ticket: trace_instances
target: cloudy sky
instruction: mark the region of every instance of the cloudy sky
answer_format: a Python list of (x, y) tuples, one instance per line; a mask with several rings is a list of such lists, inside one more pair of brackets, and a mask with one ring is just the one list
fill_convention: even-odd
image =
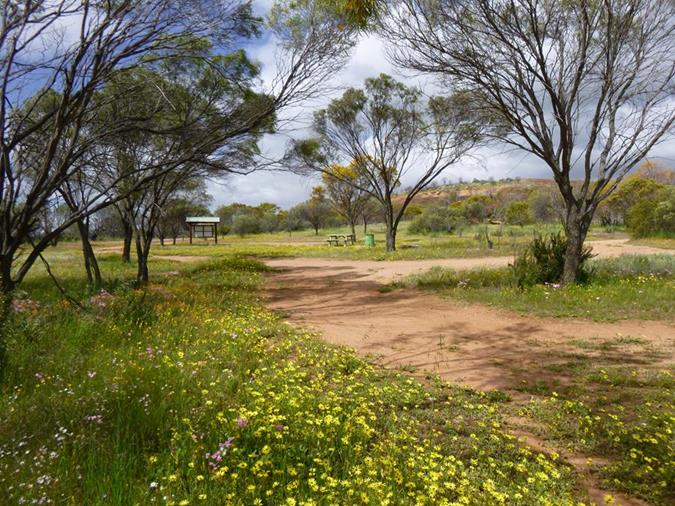
[[(246, 176), (237, 176), (221, 183), (212, 183), (209, 189), (214, 198), (213, 207), (237, 202), (254, 205), (264, 202), (272, 202), (284, 208), (290, 207), (306, 199), (317, 180), (277, 171), (273, 172), (260, 171)], [(550, 177), (550, 172), (538, 159), (507, 147), (494, 146), (480, 149), (448, 170), (442, 177), (451, 181), (462, 180), (514, 177)], [(390, 74), (405, 82), (414, 83), (428, 89), (433, 86), (433, 82), (422, 77), (407, 75), (394, 68), (387, 60), (383, 43), (373, 35), (362, 38), (354, 49), (349, 62), (334, 78), (334, 85), (339, 88), (360, 87), (366, 78), (375, 76), (383, 72)], [(340, 90), (324, 97), (321, 101), (307, 104), (301, 111), (293, 130), (282, 131), (277, 135), (266, 138), (262, 145), (265, 152), (272, 157), (281, 155), (290, 136), (302, 137), (302, 128), (308, 125), (314, 111), (326, 105), (330, 99), (340, 95)], [(247, 47), (250, 56), (262, 65), (262, 77), (268, 79), (274, 75), (274, 40), (267, 35)], [(650, 155), (650, 159), (658, 160), (669, 166), (675, 166), (675, 138), (656, 147)], [(259, 0), (254, 3), (259, 14), (263, 15), (273, 0)], [(412, 170), (407, 177), (412, 178), (415, 174)], [(403, 187), (410, 182), (403, 181)]]

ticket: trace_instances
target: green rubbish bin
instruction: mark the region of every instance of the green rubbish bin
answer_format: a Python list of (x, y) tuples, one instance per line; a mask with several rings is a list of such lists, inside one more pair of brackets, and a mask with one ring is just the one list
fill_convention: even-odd
[(365, 245), (368, 247), (374, 247), (375, 245), (375, 238), (374, 234), (370, 233), (369, 234), (365, 234)]

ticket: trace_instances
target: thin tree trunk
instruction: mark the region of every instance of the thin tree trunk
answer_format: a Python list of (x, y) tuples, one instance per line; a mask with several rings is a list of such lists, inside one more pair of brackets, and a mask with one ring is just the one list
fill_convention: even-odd
[(565, 254), (565, 260), (561, 282), (564, 285), (576, 283), (580, 272), (582, 251), (584, 242), (588, 232), (590, 221), (581, 217), (578, 209), (570, 208), (565, 225), (565, 230), (567, 241), (567, 246)]
[(6, 341), (8, 333), (7, 327), (8, 327), (12, 309), (12, 299), (13, 283), (11, 278), (4, 277), (9, 273), (6, 272), (4, 264), (0, 258), (0, 269), (2, 269), (2, 278), (0, 281), (2, 284), (0, 294), (0, 381), (3, 377), (7, 361), (7, 345)]
[(368, 223), (367, 219), (364, 215), (363, 219), (364, 229), (364, 236), (367, 232), (367, 229)]
[(131, 222), (123, 218), (123, 224), (124, 242), (123, 247), (122, 258), (123, 262), (128, 263), (131, 261), (131, 249), (133, 238), (133, 227)]
[(394, 252), (396, 249), (396, 231), (389, 225), (387, 225), (386, 236), (386, 252)]
[(354, 238), (356, 237), (355, 226), (355, 220), (350, 221), (351, 233)]
[(89, 285), (99, 286), (102, 282), (102, 278), (99, 266), (92, 246), (89, 237), (89, 227), (84, 220), (78, 220), (77, 225), (81, 238), (84, 261)]
[(141, 238), (141, 234), (137, 232), (135, 242), (136, 242), (137, 264), (137, 275), (136, 284), (138, 288), (145, 285), (149, 282), (149, 276), (148, 261), (151, 239), (145, 238)]
[(386, 240), (386, 252), (392, 252), (396, 250), (396, 230), (397, 222), (394, 218), (394, 212), (393, 208), (389, 202), (385, 209)]

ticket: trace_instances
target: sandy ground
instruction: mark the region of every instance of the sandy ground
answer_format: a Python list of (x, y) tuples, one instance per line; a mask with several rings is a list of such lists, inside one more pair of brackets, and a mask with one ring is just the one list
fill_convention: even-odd
[[(361, 281), (376, 281), (382, 283), (387, 283), (414, 273), (424, 271), (434, 266), (438, 266), (456, 269), (489, 268), (506, 266), (513, 261), (513, 256), (501, 256), (497, 257), (459, 258), (415, 260), (380, 261), (296, 257), (279, 259), (268, 262), (271, 266), (283, 269), (315, 269), (320, 272), (323, 268), (330, 272), (337, 272), (341, 270), (350, 275), (356, 270)], [(629, 244), (627, 239), (613, 239), (611, 240), (590, 241), (587, 243), (593, 246), (593, 252), (600, 258), (616, 257), (625, 254), (668, 254), (675, 255), (675, 250), (669, 250), (645, 246)]]
[[(497, 388), (509, 391), (516, 402), (526, 402), (531, 396), (516, 390), (525, 382), (547, 379), (560, 380), (545, 366), (559, 361), (567, 354), (580, 352), (572, 342), (579, 339), (602, 340), (623, 336), (639, 337), (647, 341), (652, 353), (646, 355), (643, 346), (624, 347), (608, 358), (620, 364), (654, 368), (672, 364), (675, 341), (675, 325), (669, 322), (623, 320), (615, 323), (600, 323), (587, 320), (542, 318), (518, 314), (486, 306), (443, 299), (433, 294), (408, 289), (382, 293), (378, 290), (383, 284), (405, 275), (437, 265), (459, 269), (508, 265), (512, 257), (383, 262), (306, 258), (268, 259), (267, 264), (278, 270), (269, 277), (266, 295), (267, 306), (283, 313), (291, 322), (318, 330), (330, 342), (355, 348), (359, 353), (386, 367), (403, 367), (412, 374), (423, 378), (428, 372), (436, 373), (446, 380), (484, 390)], [(556, 448), (581, 474), (590, 499), (600, 505), (608, 492), (600, 487), (584, 455), (571, 454)], [(593, 242), (594, 250), (601, 258), (623, 254), (675, 253), (671, 251), (627, 244), (625, 240), (605, 240)], [(512, 430), (530, 445), (542, 451), (552, 451), (547, 443), (529, 432), (520, 430), (516, 422)], [(643, 506), (643, 501), (612, 492), (618, 503), (627, 506)]]
[[(450, 381), (482, 389), (502, 388), (512, 390), (535, 374), (545, 374), (541, 366), (556, 360), (556, 351), (574, 351), (572, 341), (576, 339), (611, 339), (619, 335), (641, 337), (660, 349), (671, 349), (675, 343), (675, 325), (668, 322), (626, 320), (612, 323), (525, 316), (492, 307), (443, 299), (433, 294), (412, 289), (396, 290), (386, 293), (378, 292), (382, 282), (419, 268), (420, 262), (369, 262), (314, 259), (273, 259), (266, 262), (280, 271), (270, 276), (265, 299), (269, 307), (283, 312), (290, 321), (319, 330), (328, 341), (353, 347), (362, 354), (371, 355), (379, 364), (433, 372)], [(625, 361), (640, 360), (640, 351), (635, 349), (636, 357), (626, 356)], [(395, 268), (385, 265), (378, 270), (372, 264), (395, 264)], [(440, 265), (451, 265), (447, 260)], [(403, 268), (397, 264), (410, 264)]]

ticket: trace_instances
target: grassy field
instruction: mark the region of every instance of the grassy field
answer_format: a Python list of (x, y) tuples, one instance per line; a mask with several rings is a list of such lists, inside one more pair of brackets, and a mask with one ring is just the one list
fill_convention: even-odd
[(394, 286), (402, 285), (434, 290), (444, 295), (468, 301), (494, 305), (524, 313), (542, 316), (590, 318), (596, 320), (641, 319), (661, 319), (670, 320), (674, 319), (675, 281), (675, 259), (672, 255), (626, 256), (614, 259), (596, 260), (590, 262), (594, 272), (591, 283), (566, 287), (536, 285), (522, 290), (516, 287), (510, 268), (464, 271), (456, 271), (439, 267), (410, 277)]
[(630, 241), (633, 244), (643, 245), (653, 247), (665, 249), (675, 249), (675, 238), (642, 238), (640, 239), (634, 239)]
[[(236, 254), (252, 256), (296, 256), (338, 258), (358, 260), (410, 260), (440, 258), (455, 258), (511, 255), (519, 251), (536, 235), (560, 231), (559, 225), (518, 226), (500, 225), (476, 225), (468, 227), (455, 234), (432, 234), (428, 235), (412, 234), (407, 231), (407, 222), (401, 226), (397, 239), (397, 251), (387, 254), (384, 245), (384, 226), (380, 224), (369, 226), (368, 231), (375, 234), (376, 246), (372, 248), (365, 247), (362, 230), (357, 230), (357, 245), (343, 247), (328, 247), (325, 240), (329, 234), (345, 234), (350, 233), (347, 227), (321, 230), (318, 236), (311, 230), (298, 231), (291, 234), (284, 232), (250, 235), (243, 237), (229, 235), (219, 239), (219, 245), (197, 241), (191, 246), (183, 241), (177, 244), (154, 248), (153, 254), (157, 257), (164, 255), (202, 255), (215, 257)], [(588, 239), (626, 238), (622, 232), (607, 233), (601, 228), (591, 230)], [(486, 229), (492, 244), (490, 248), (485, 237)]]
[(437, 382), (425, 386), (404, 376), (372, 367), (348, 350), (330, 347), (314, 336), (289, 327), (261, 306), (258, 296), (263, 264), (236, 256), (176, 270), (175, 262), (153, 263), (156, 283), (141, 292), (129, 289), (133, 268), (121, 265), (116, 255), (102, 257), (104, 271), (113, 278), (102, 293), (88, 295), (80, 281), (80, 263), (76, 250), (65, 248), (49, 252), (57, 273), (70, 294), (82, 300), (83, 310), (63, 301), (43, 273), (36, 271), (25, 285), (19, 310), (8, 329), (9, 363), (0, 384), (0, 503), (5, 504), (327, 504), (574, 504), (584, 500), (576, 474), (555, 455), (540, 454), (523, 446), (503, 428), (508, 395), (470, 391)]
[[(610, 340), (570, 338), (568, 352), (555, 351), (518, 389), (532, 400), (515, 402), (507, 392), (480, 392), (449, 385), (430, 375), (425, 383), (369, 364), (349, 350), (330, 346), (312, 334), (293, 328), (262, 306), (259, 296), (265, 266), (253, 260), (227, 253), (251, 247), (242, 240), (241, 245), (166, 247), (171, 254), (209, 251), (204, 262), (185, 263), (155, 255), (151, 267), (153, 285), (141, 291), (131, 289), (135, 266), (123, 264), (112, 250), (99, 255), (106, 279), (105, 292), (91, 292), (84, 283), (78, 245), (64, 243), (46, 255), (63, 286), (84, 308), (66, 302), (39, 266), (18, 292), (18, 312), (7, 328), (9, 364), (0, 381), (0, 504), (330, 504), (589, 504), (579, 475), (557, 452), (588, 456), (604, 488), (633, 494), (657, 505), (672, 504), (675, 478), (675, 387), (672, 350), (655, 347), (638, 336), (619, 336)], [(441, 291), (452, 296), (547, 314), (584, 316), (596, 319), (627, 317), (672, 318), (673, 259), (665, 255), (651, 258), (630, 257), (595, 262), (595, 280), (591, 285), (564, 289), (545, 287), (515, 292), (507, 269), (465, 272), (436, 270), (408, 279), (409, 284)], [(514, 430), (535, 434), (558, 451), (537, 452), (517, 440)]]

